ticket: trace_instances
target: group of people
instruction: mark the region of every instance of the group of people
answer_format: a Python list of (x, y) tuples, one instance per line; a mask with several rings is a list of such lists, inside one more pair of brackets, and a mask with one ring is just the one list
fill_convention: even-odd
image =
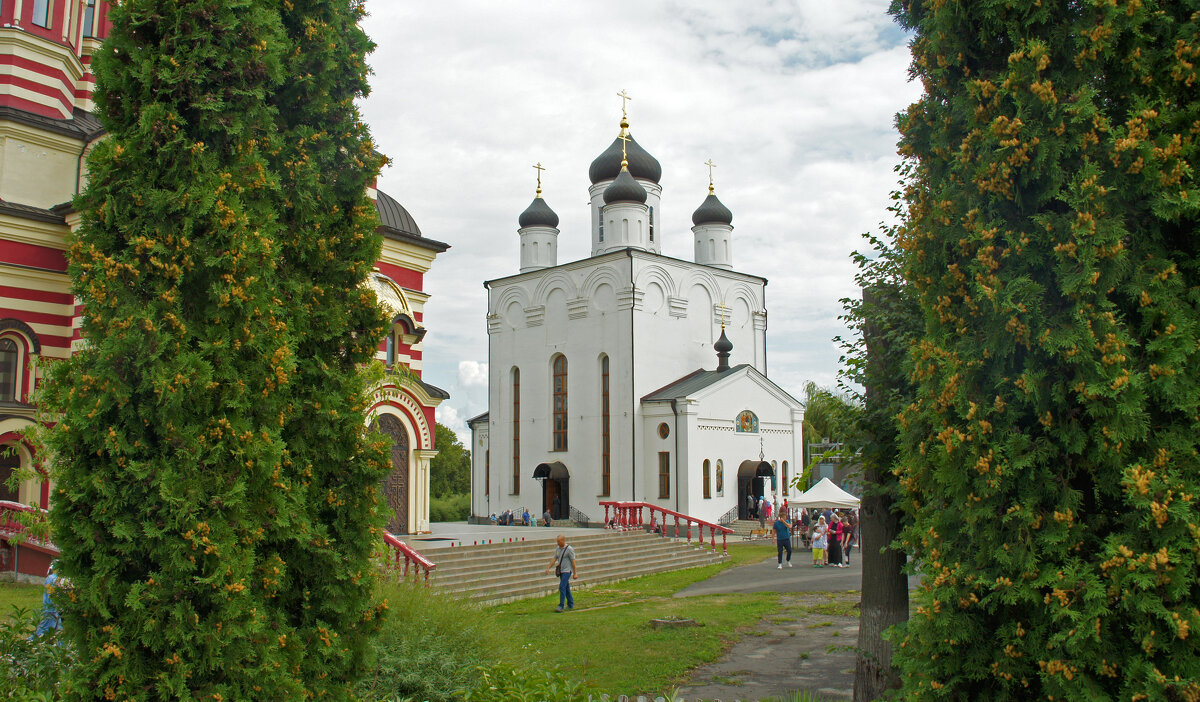
[(858, 544), (860, 535), (858, 521), (853, 513), (842, 515), (831, 509), (817, 515), (815, 524), (810, 522), (812, 516), (806, 514), (798, 517), (794, 526), (798, 526), (801, 533), (806, 533), (811, 542), (814, 567), (849, 567), (853, 547)]
[(766, 528), (766, 523), (772, 520), (772, 516), (782, 516), (788, 514), (789, 510), (787, 500), (783, 500), (782, 504), (776, 505), (762, 496), (756, 497), (751, 494), (747, 494), (747, 508), (750, 518), (759, 520), (761, 528)]
[[(777, 547), (777, 568), (782, 569), (786, 560), (787, 567), (791, 567), (792, 546), (791, 541), (793, 533), (799, 534), (803, 540), (811, 544), (814, 567), (849, 567), (852, 549), (860, 540), (857, 516), (852, 511), (843, 514), (827, 509), (823, 512), (815, 512), (811, 516), (805, 509), (795, 516), (795, 523), (789, 524), (786, 518), (788, 512), (780, 508), (772, 525)], [(816, 523), (810, 523), (815, 517)]]
[[(491, 523), (501, 526), (511, 526), (515, 525), (524, 526), (538, 526), (538, 520), (532, 516), (528, 508), (522, 508), (522, 514), (519, 516), (511, 510), (506, 510), (498, 516), (494, 513), (489, 516)], [(549, 509), (543, 513), (541, 520), (541, 526), (548, 527), (552, 525), (552, 521)]]

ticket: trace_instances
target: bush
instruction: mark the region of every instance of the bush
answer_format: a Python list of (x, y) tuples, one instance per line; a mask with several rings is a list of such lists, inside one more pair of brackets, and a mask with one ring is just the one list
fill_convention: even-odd
[(430, 522), (436, 522), (465, 521), (469, 514), (469, 494), (453, 494), (444, 496), (431, 498), (430, 505)]
[(471, 685), (457, 691), (460, 698), (466, 702), (509, 702), (516, 700), (567, 702), (580, 702), (591, 699), (591, 695), (585, 694), (581, 683), (570, 681), (557, 672), (529, 668), (501, 665), (486, 668), (480, 667), (475, 671), (476, 677)]
[(375, 642), (377, 663), (374, 673), (358, 685), (356, 692), (363, 700), (386, 700), (410, 698), (432, 702), (443, 702), (463, 698), (456, 691), (469, 688), (477, 682), (477, 668), (504, 661), (507, 655), (503, 632), (492, 618), (476, 606), (435, 590), (407, 583), (390, 583), (381, 586), (379, 594), (386, 600), (389, 615)]
[(0, 700), (52, 700), (60, 698), (59, 687), (76, 660), (73, 647), (61, 635), (61, 631), (52, 631), (35, 639), (29, 639), (39, 621), (38, 617), (25, 608), (13, 607), (11, 616), (0, 618)]

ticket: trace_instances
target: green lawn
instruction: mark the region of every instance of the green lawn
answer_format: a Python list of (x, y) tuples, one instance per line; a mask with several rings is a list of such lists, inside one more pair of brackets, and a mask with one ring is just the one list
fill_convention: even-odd
[[(672, 594), (729, 567), (762, 560), (775, 552), (773, 544), (730, 544), (730, 562), (705, 567), (646, 576), (622, 582), (583, 589), (576, 593), (576, 612), (556, 614), (557, 595), (490, 607), (500, 627), (530, 646), (527, 656), (545, 665), (558, 667), (567, 677), (583, 681), (587, 687), (601, 694), (660, 694), (684, 682), (690, 669), (718, 658), (737, 638), (740, 630), (751, 626), (777, 606), (779, 595), (770, 593), (671, 598)], [(648, 623), (652, 619), (669, 617), (694, 618), (701, 627), (653, 630)]]
[(33, 613), (40, 612), (43, 589), (41, 585), (20, 584), (11, 582), (0, 582), (0, 617), (10, 617), (14, 611), (14, 606), (26, 609)]

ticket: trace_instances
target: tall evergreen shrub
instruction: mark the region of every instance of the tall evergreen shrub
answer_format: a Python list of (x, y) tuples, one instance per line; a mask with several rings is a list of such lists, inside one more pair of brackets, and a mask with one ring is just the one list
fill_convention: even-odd
[(1200, 189), (1196, 188), (1200, 106), (1196, 67), (1200, 54), (1198, 2), (913, 2), (893, 4), (900, 23), (914, 32), (912, 73), (924, 83), (925, 95), (900, 116), (901, 151), (915, 163), (900, 244), (907, 252), (905, 274), (919, 295), (926, 327), (912, 358), (919, 398), (901, 415), (904, 445), (898, 477), (912, 520), (903, 537), (924, 577), (915, 614), (896, 640), (905, 696), (911, 699), (1197, 700), (1200, 696), (1200, 587), (1198, 583), (1200, 471), (1200, 256)]
[(50, 438), (55, 465), (52, 521), (65, 575), (74, 585), (64, 610), (66, 632), (78, 649), (79, 662), (71, 674), (74, 699), (299, 699), (305, 651), (279, 601), (285, 594), (280, 564), (261, 558), (260, 549), (281, 525), (296, 524), (295, 502), (282, 482), (283, 429), (293, 372), (294, 342), (277, 292), (280, 227), (272, 194), (279, 185), (267, 157), (280, 148), (269, 95), (283, 79), (285, 35), (272, 4), (245, 0), (130, 0), (112, 4), (113, 31), (95, 58), (97, 108), (108, 133), (89, 157), (90, 184), (76, 202), (83, 221), (68, 250), (74, 291), (84, 306), (86, 347), (54, 370), (46, 401), (62, 415)]
[(364, 12), (360, 0), (292, 0), (283, 4), (282, 20), (291, 45), (284, 61), (289, 79), (271, 98), (277, 110), (281, 147), (272, 158), (281, 180), (280, 220), (282, 227), (279, 274), (288, 328), (295, 340), (295, 371), (287, 392), (289, 405), (283, 427), (285, 481), (300, 497), (300, 525), (277, 535), (280, 558), (287, 563), (286, 591), (280, 596), (309, 658), (301, 672), (306, 686), (318, 697), (344, 698), (370, 663), (370, 636), (377, 628), (384, 608), (373, 600), (374, 584), (370, 558), (385, 522), (378, 484), (390, 468), (390, 447), (380, 433), (365, 433), (364, 416), (369, 406), (360, 367), (373, 359), (388, 325), (371, 289), (363, 286), (381, 252), (376, 210), (367, 193), (382, 165), (353, 101), (368, 93), (366, 56), (374, 47), (358, 24)]

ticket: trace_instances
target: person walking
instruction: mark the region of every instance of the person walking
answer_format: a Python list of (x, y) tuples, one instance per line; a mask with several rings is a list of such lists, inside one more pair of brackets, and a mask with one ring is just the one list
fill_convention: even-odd
[(753, 494), (749, 493), (746, 495), (747, 501), (747, 517), (752, 519), (757, 517), (756, 506), (756, 502)]
[(828, 542), (828, 528), (826, 524), (824, 516), (821, 516), (813, 528), (812, 535), (813, 557), (814, 567), (823, 567), (824, 563), (825, 550)]
[(543, 523), (543, 527), (550, 527), (552, 524), (552, 517), (550, 513), (549, 509), (546, 509), (542, 515)]
[(852, 514), (847, 516), (844, 528), (843, 548), (844, 554), (844, 563), (849, 566), (851, 559), (851, 552), (853, 547), (857, 542), (857, 537), (858, 519)]
[(760, 529), (766, 529), (766, 524), (765, 507), (766, 503), (763, 498), (759, 498), (757, 504), (757, 516), (760, 523)]
[(787, 567), (792, 567), (790, 560), (792, 555), (791, 538), (791, 532), (790, 527), (784, 518), (784, 514), (778, 514), (773, 524), (776, 539), (778, 564), (776, 569), (782, 569), (784, 560), (783, 556), (785, 549), (787, 556)]
[(833, 567), (845, 567), (842, 561), (842, 542), (844, 531), (844, 526), (836, 512), (829, 527), (828, 552), (828, 564)]
[(574, 606), (574, 601), (570, 587), (570, 580), (579, 578), (574, 548), (567, 544), (565, 535), (559, 534), (557, 538), (557, 548), (551, 563), (544, 569), (547, 575), (553, 566), (556, 575), (559, 579), (560, 602), (555, 611), (560, 613), (564, 611), (564, 604), (567, 611), (572, 610)]

